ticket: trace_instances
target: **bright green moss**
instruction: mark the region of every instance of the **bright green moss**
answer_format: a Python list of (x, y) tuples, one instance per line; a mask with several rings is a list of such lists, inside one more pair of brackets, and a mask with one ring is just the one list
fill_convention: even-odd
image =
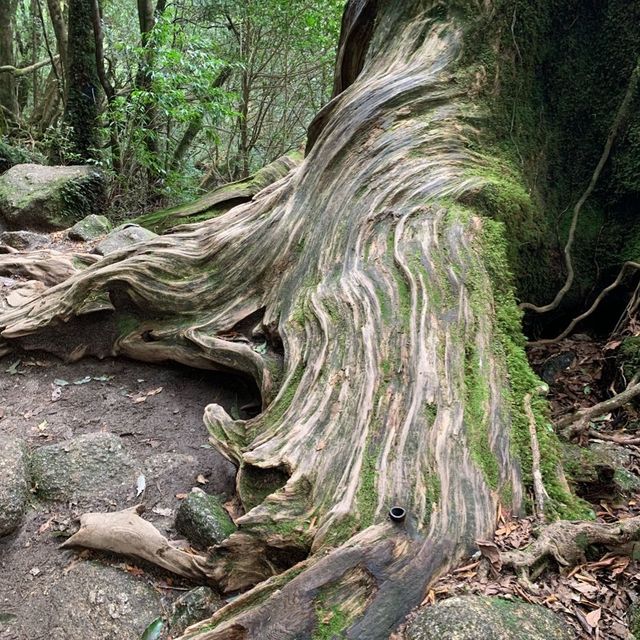
[(593, 512), (587, 503), (566, 491), (559, 479), (559, 470), (561, 466), (560, 443), (547, 417), (548, 408), (546, 400), (537, 392), (543, 383), (530, 368), (524, 348), (525, 342), (521, 327), (522, 313), (515, 302), (504, 236), (504, 227), (500, 222), (484, 219), (482, 243), (484, 262), (492, 282), (495, 308), (496, 347), (506, 362), (509, 388), (505, 393), (510, 406), (512, 423), (511, 436), (513, 449), (520, 461), (525, 485), (532, 486), (531, 445), (528, 420), (524, 408), (524, 399), (527, 394), (531, 394), (531, 405), (536, 421), (537, 433), (541, 454), (541, 469), (544, 483), (550, 498), (548, 515), (570, 519), (579, 518), (593, 518)]
[(474, 461), (483, 472), (489, 486), (494, 489), (498, 488), (499, 476), (499, 468), (495, 453), (491, 450), (490, 441), (488, 414), (487, 410), (489, 399), (489, 386), (487, 381), (486, 372), (482, 371), (477, 353), (473, 347), (468, 347), (466, 351), (465, 380), (465, 421), (471, 456)]
[(377, 473), (377, 455), (371, 452), (367, 452), (364, 457), (362, 467), (360, 473), (360, 482), (356, 497), (356, 501), (360, 518), (360, 528), (363, 529), (373, 524), (377, 503), (377, 493), (376, 489)]
[(313, 640), (333, 640), (345, 638), (343, 632), (348, 625), (348, 618), (336, 605), (330, 609), (325, 609), (321, 607), (316, 608), (317, 623), (316, 628), (312, 637)]

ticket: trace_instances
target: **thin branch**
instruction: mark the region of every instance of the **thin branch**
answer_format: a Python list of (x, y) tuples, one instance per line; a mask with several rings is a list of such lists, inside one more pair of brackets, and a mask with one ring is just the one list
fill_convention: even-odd
[(55, 55), (50, 59), (43, 60), (29, 66), (20, 68), (10, 65), (0, 66), (0, 73), (10, 73), (17, 77), (25, 76), (35, 71), (58, 61), (59, 59), (59, 55)]
[(607, 294), (619, 286), (623, 279), (626, 270), (629, 266), (635, 269), (640, 269), (640, 264), (632, 261), (627, 261), (622, 267), (616, 280), (599, 294), (589, 309), (572, 320), (565, 330), (555, 338), (535, 341), (529, 343), (530, 346), (538, 346), (555, 343), (567, 337), (580, 322), (592, 314), (598, 307)]
[(623, 406), (640, 395), (640, 382), (611, 398), (586, 409), (581, 409), (570, 415), (560, 419), (555, 425), (559, 428), (564, 429), (563, 434), (567, 439), (579, 433), (586, 430), (589, 421)]
[[(537, 434), (535, 417), (532, 410), (531, 403), (531, 394), (526, 394), (524, 398), (524, 408), (528, 419), (531, 444), (533, 485), (536, 509), (537, 513), (539, 519), (544, 520), (545, 505), (546, 501), (549, 497), (544, 485), (541, 469), (541, 457)], [(543, 391), (542, 387), (539, 391)]]
[(552, 302), (546, 305), (539, 306), (529, 303), (522, 303), (519, 308), (531, 310), (537, 313), (546, 313), (557, 308), (572, 285), (575, 275), (571, 252), (575, 237), (576, 229), (581, 211), (585, 203), (593, 192), (604, 167), (608, 159), (615, 140), (627, 117), (640, 77), (640, 58), (637, 59), (636, 65), (631, 75), (625, 95), (620, 105), (606, 141), (602, 154), (587, 188), (574, 207), (573, 216), (566, 245), (564, 251), (567, 274), (566, 281)]

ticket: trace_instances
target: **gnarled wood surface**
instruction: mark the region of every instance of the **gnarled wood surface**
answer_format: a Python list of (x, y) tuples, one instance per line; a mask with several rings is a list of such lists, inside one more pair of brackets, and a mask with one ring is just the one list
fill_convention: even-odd
[[(125, 355), (148, 361), (174, 360), (195, 367), (240, 371), (253, 376), (262, 392), (264, 412), (250, 421), (233, 420), (218, 405), (208, 405), (204, 417), (217, 447), (239, 467), (237, 485), (246, 513), (238, 520), (240, 530), (212, 552), (210, 560), (222, 590), (233, 591), (264, 583), (186, 634), (189, 639), (275, 639), (311, 637), (324, 610), (341, 612), (345, 637), (383, 640), (422, 597), (430, 581), (464, 554), (476, 539), (492, 535), (500, 490), (508, 488), (513, 510), (520, 509), (522, 494), (518, 467), (511, 456), (509, 409), (502, 396), (508, 384), (504, 363), (496, 353), (491, 282), (483, 265), (481, 244), (482, 222), (455, 203), (481, 187), (480, 161), (467, 146), (481, 120), (467, 99), (467, 87), (455, 79), (463, 38), (462, 26), (424, 0), (351, 1), (354, 16), (368, 16), (369, 24), (348, 30), (341, 43), (342, 90), (314, 126), (314, 143), (302, 165), (246, 203), (213, 220), (189, 226), (104, 259), (47, 291), (42, 297), (0, 317), (3, 337), (32, 347), (31, 334), (56, 335), (70, 350), (85, 346), (87, 353)], [(96, 322), (116, 328), (95, 342), (78, 332), (78, 311), (107, 293), (115, 310), (97, 312)], [(387, 523), (387, 511), (393, 504), (405, 508), (409, 516), (401, 526)], [(271, 577), (309, 555), (302, 573)], [(357, 55), (365, 44), (369, 49), (363, 64), (346, 65), (345, 55)]]

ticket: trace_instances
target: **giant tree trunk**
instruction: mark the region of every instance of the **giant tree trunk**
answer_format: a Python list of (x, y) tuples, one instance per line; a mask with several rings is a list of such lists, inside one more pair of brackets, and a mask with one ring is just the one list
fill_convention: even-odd
[[(523, 398), (536, 387), (519, 343), (515, 302), (509, 288), (499, 225), (474, 215), (474, 198), (483, 188), (486, 173), (481, 156), (469, 150), (471, 138), (478, 145), (486, 120), (470, 101), (470, 84), (478, 79), (461, 65), (466, 25), (428, 0), (351, 0), (345, 13), (336, 96), (313, 124), (307, 159), (286, 177), (220, 218), (184, 227), (132, 249), (105, 258), (25, 306), (0, 318), (4, 337), (27, 348), (80, 349), (99, 356), (121, 354), (147, 361), (173, 360), (196, 367), (245, 372), (255, 378), (263, 395), (263, 412), (251, 421), (234, 420), (218, 405), (207, 406), (204, 419), (218, 448), (238, 466), (237, 488), (245, 510), (239, 531), (212, 552), (210, 562), (220, 587), (227, 592), (258, 586), (189, 632), (186, 637), (216, 639), (309, 638), (326, 623), (339, 637), (382, 640), (423, 597), (430, 582), (493, 530), (498, 503), (517, 512), (524, 503), (520, 467), (515, 451), (523, 441), (512, 425), (523, 424)], [(393, 504), (407, 510), (402, 524), (390, 524), (386, 513)], [(551, 470), (544, 475), (556, 504), (564, 497)], [(541, 440), (550, 438), (545, 424), (537, 424)]]

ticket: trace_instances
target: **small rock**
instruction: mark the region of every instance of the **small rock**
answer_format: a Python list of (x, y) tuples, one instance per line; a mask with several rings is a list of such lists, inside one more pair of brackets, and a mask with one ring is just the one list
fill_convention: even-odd
[(441, 640), (445, 638), (452, 640), (571, 640), (574, 636), (568, 624), (553, 612), (540, 606), (532, 605), (516, 600), (478, 596), (465, 596), (451, 598), (421, 610), (407, 628), (407, 640)]
[(183, 535), (193, 544), (205, 548), (218, 544), (232, 534), (236, 528), (218, 497), (207, 494), (200, 489), (194, 488), (180, 504), (175, 521), (176, 530)]
[(23, 444), (15, 438), (0, 436), (0, 536), (7, 535), (17, 528), (25, 512), (29, 493), (29, 488), (26, 455)]
[(108, 233), (112, 230), (112, 225), (106, 216), (92, 214), (77, 222), (74, 226), (70, 228), (67, 235), (71, 240), (84, 241), (93, 240)]
[(108, 433), (93, 433), (76, 437), (62, 443), (39, 448), (32, 454), (31, 465), (32, 479), (35, 485), (38, 496), (54, 500), (63, 500), (75, 497), (99, 496), (106, 495), (113, 497), (126, 495), (134, 485), (136, 475), (135, 464), (124, 450), (121, 441), (116, 435)]
[(637, 603), (632, 604), (627, 613), (628, 624), (629, 626), (629, 630), (635, 640), (640, 640), (640, 604)]
[(194, 589), (185, 593), (176, 600), (173, 606), (173, 614), (171, 620), (171, 633), (173, 637), (177, 637), (183, 633), (187, 627), (212, 615), (225, 604), (221, 597), (209, 587), (203, 586)]
[(105, 183), (105, 175), (94, 166), (45, 166), (34, 164), (20, 164), (12, 167), (0, 177), (0, 215), (10, 229), (39, 229), (54, 230), (66, 228), (98, 208), (103, 198)]
[(563, 457), (566, 470), (571, 480), (581, 486), (581, 491), (594, 495), (601, 494), (607, 495), (628, 496), (640, 490), (640, 477), (628, 469), (633, 467), (632, 455), (628, 448), (609, 442), (591, 442), (588, 447), (565, 443), (563, 447)]
[(0, 242), (1, 242), (8, 246), (18, 250), (28, 250), (37, 249), (46, 246), (49, 242), (49, 237), (43, 234), (27, 231), (8, 231), (0, 233)]
[(158, 235), (138, 225), (132, 224), (127, 224), (116, 228), (102, 241), (95, 247), (95, 253), (99, 254), (104, 256), (129, 247), (132, 245), (150, 240)]
[(571, 367), (576, 359), (575, 353), (569, 352), (564, 352), (553, 356), (546, 360), (541, 372), (541, 377), (547, 384), (552, 385), (561, 372)]

